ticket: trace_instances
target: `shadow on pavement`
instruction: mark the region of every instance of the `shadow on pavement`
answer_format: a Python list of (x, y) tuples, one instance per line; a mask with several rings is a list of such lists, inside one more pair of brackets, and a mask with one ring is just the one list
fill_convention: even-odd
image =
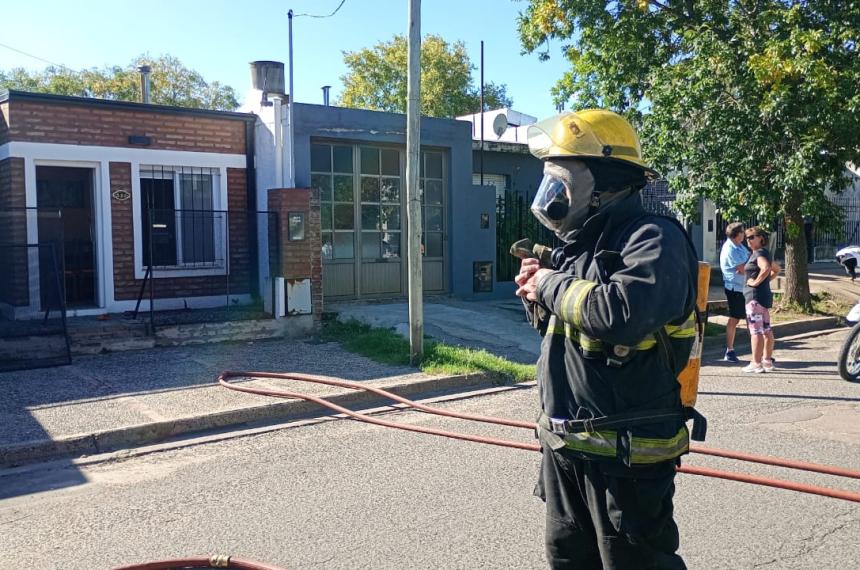
[[(358, 382), (416, 373), (413, 367), (383, 365), (344, 351), (337, 343), (321, 343), (309, 339), (299, 340), (278, 339), (269, 341), (212, 344), (189, 347), (162, 348), (77, 357), (71, 366), (0, 373), (0, 462), (4, 459), (3, 452), (70, 437), (86, 438), (95, 433), (196, 415), (202, 412), (226, 411), (257, 404), (251, 397), (219, 388), (215, 382), (219, 374), (227, 370), (293, 372), (337, 377)], [(23, 493), (32, 493), (77, 485), (87, 482), (71, 462), (56, 461), (56, 471), (63, 476), (30, 481), (26, 487), (12, 488), (2, 480), (4, 472), (0, 467), (0, 499)], [(8, 466), (10, 457), (22, 457), (14, 452), (5, 456)]]

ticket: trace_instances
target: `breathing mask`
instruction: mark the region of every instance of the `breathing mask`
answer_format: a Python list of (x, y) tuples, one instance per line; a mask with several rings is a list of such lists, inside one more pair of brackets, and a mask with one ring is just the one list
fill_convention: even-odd
[(539, 187), (531, 206), (531, 211), (540, 222), (564, 241), (570, 241), (571, 235), (585, 223), (594, 204), (595, 192), (595, 180), (590, 170), (583, 161), (566, 159), (567, 160), (546, 160), (544, 168), (544, 177)]

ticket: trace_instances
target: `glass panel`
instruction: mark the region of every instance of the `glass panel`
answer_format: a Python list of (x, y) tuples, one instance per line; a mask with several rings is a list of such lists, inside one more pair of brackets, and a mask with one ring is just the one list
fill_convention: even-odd
[(348, 205), (334, 204), (334, 229), (339, 230), (350, 230), (354, 229), (354, 210), (352, 205)]
[(320, 198), (322, 202), (332, 201), (332, 184), (331, 175), (325, 174), (313, 174), (311, 177), (311, 186), (320, 190)]
[(425, 257), (442, 257), (442, 233), (426, 233), (424, 237), (425, 241)]
[(361, 161), (361, 174), (379, 174), (379, 149), (373, 148), (363, 147), (360, 149)]
[(324, 230), (332, 230), (332, 204), (321, 204), (321, 228)]
[(380, 251), (380, 234), (376, 232), (362, 232), (362, 259), (377, 259), (381, 257)]
[(442, 178), (442, 154), (437, 152), (427, 152), (425, 155), (425, 159), (426, 171), (423, 176), (430, 178)]
[(368, 177), (362, 176), (361, 181), (361, 202), (367, 202), (378, 203), (380, 199), (380, 180), (376, 177)]
[(180, 196), (181, 208), (184, 210), (212, 210), (212, 177), (208, 174), (180, 174)]
[(349, 259), (354, 258), (354, 232), (339, 232), (334, 234), (334, 258), (339, 259)]
[(434, 207), (426, 207), (425, 210), (426, 222), (425, 227), (426, 231), (441, 231), (443, 223), (442, 208)]
[(223, 224), (223, 214), (217, 214), (210, 211), (189, 210), (182, 212), (181, 219), (182, 251), (183, 264), (214, 263), (215, 259), (215, 246), (214, 231), (215, 217), (217, 217), (219, 225)]
[(297, 240), (305, 240), (305, 217), (304, 213), (298, 212), (292, 212), (288, 214), (288, 239), (292, 241)]
[(375, 205), (361, 205), (361, 226), (363, 230), (379, 230), (379, 225), (380, 207)]
[(352, 147), (348, 146), (333, 146), (333, 152), (334, 172), (349, 173), (353, 173)]
[(400, 214), (400, 206), (383, 206), (381, 214), (381, 229), (386, 230), (397, 230), (401, 229)]
[(400, 162), (399, 151), (387, 149), (383, 149), (381, 152), (382, 168), (382, 175), (389, 175), (400, 176)]
[(335, 176), (334, 178), (334, 201), (339, 202), (346, 202), (353, 203), (353, 176)]
[(322, 144), (311, 144), (311, 171), (316, 172), (331, 172), (331, 146)]
[(400, 204), (400, 178), (381, 178), (381, 202), (386, 203), (391, 203)]
[(329, 260), (333, 258), (333, 237), (331, 233), (322, 233), (322, 255), (323, 259)]
[(439, 180), (425, 180), (426, 195), (425, 198), (427, 203), (433, 205), (438, 205), (442, 204), (442, 182)]
[(395, 258), (400, 257), (400, 233), (387, 232), (382, 235), (382, 257), (387, 258)]

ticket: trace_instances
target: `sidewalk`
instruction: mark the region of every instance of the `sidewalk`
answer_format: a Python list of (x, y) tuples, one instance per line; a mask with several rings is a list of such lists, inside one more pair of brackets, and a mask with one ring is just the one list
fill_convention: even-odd
[[(323, 415), (328, 412), (301, 400), (284, 400), (235, 392), (216, 385), (217, 375), (226, 370), (294, 372), (335, 377), (381, 387), (403, 395), (426, 394), (430, 392), (492, 385), (492, 379), (482, 376), (460, 377), (431, 377), (412, 368), (383, 365), (342, 350), (338, 344), (304, 339), (141, 350), (75, 358), (73, 365), (0, 374), (0, 467), (52, 458), (87, 455), (162, 441), (179, 435), (230, 426)], [(322, 395), (342, 405), (368, 404), (380, 400), (369, 394), (317, 385), (257, 380), (252, 384)]]
[[(465, 377), (427, 376), (410, 367), (382, 365), (343, 350), (338, 344), (307, 339), (266, 341), (141, 350), (75, 358), (73, 365), (0, 374), (0, 467), (55, 458), (87, 455), (163, 441), (187, 434), (248, 424), (282, 421), (328, 414), (316, 405), (297, 400), (283, 400), (238, 393), (217, 386), (216, 377), (225, 370), (297, 372), (341, 378), (385, 388), (410, 398), (492, 386), (494, 379), (482, 374)], [(518, 299), (488, 301), (437, 300), (424, 304), (426, 334), (450, 343), (485, 349), (519, 362), (534, 362), (539, 352), (539, 338), (524, 320)], [(347, 304), (333, 307), (344, 317), (359, 318), (376, 325), (406, 330), (406, 302), (379, 304)], [(370, 394), (306, 384), (253, 381), (264, 385), (323, 395), (342, 405), (378, 406), (381, 400)], [(813, 265), (813, 290), (831, 290), (850, 298), (860, 296), (860, 286), (834, 273)], [(777, 338), (834, 326), (834, 319), (812, 319), (778, 325)], [(706, 352), (722, 350), (723, 339), (710, 336), (706, 341)]]

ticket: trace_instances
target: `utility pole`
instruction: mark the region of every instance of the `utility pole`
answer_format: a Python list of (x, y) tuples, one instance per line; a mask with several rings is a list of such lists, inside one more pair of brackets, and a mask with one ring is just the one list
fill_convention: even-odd
[(408, 0), (409, 4), (408, 26), (409, 30), (408, 57), (407, 110), (407, 132), (406, 139), (407, 149), (406, 168), (408, 249), (408, 291), (410, 342), (410, 362), (416, 366), (423, 359), (423, 275), (421, 247), (421, 204), (419, 192), (420, 140), (420, 50), (421, 46), (420, 25), (420, 0)]
[(294, 119), (294, 100), (293, 77), (293, 12), (291, 8), (288, 12), (288, 39), (289, 61), (289, 70), (288, 83), (289, 89), (288, 100), (289, 142), (290, 146), (289, 157), (288, 183), (290, 188), (295, 188), (295, 164)]

